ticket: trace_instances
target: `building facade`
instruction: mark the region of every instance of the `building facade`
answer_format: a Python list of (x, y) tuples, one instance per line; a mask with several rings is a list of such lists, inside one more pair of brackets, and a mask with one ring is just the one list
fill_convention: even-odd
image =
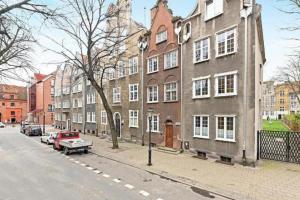
[[(173, 17), (172, 12), (168, 6), (168, 1), (164, 0), (159, 0), (151, 10), (151, 26), (148, 34), (146, 34), (148, 46), (144, 56), (144, 109), (144, 131), (147, 137), (151, 126), (152, 139), (152, 143), (157, 145), (171, 148), (180, 149), (181, 145), (181, 66), (180, 49), (177, 36), (174, 31)], [(152, 110), (149, 116), (147, 113), (148, 110)]]
[(275, 111), (275, 101), (276, 103), (275, 96), (275, 85), (274, 81), (267, 81), (263, 83), (262, 90), (262, 113), (263, 119), (277, 119), (277, 117)]
[(253, 2), (253, 4), (247, 4), (240, 0), (233, 1), (217, 0), (205, 1), (199, 0), (197, 5), (191, 14), (185, 19), (179, 21), (177, 26), (181, 28), (183, 60), (183, 110), (183, 141), (185, 149), (189, 149), (203, 156), (209, 156), (217, 159), (234, 162), (246, 161), (251, 162), (256, 162), (256, 132), (261, 129), (261, 95), (262, 67), (265, 62), (264, 44), (261, 20), (261, 7)]
[(55, 73), (57, 72), (55, 72), (48, 75), (39, 74), (35, 74), (32, 78), (32, 82), (28, 87), (28, 121), (31, 122), (39, 124), (43, 124), (52, 125), (54, 122), (54, 99)]
[(7, 123), (19, 123), (22, 121), (26, 120), (27, 116), (27, 88), (25, 87), (16, 86), (12, 85), (0, 84), (0, 122)]

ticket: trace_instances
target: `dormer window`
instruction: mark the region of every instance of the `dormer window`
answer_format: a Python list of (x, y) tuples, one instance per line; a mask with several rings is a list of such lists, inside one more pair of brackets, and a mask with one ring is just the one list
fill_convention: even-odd
[(158, 32), (156, 36), (156, 42), (157, 44), (163, 42), (167, 40), (167, 30), (159, 32)]
[(213, 18), (223, 13), (223, 1), (225, 0), (206, 0), (205, 5), (206, 11), (205, 9), (206, 14), (205, 16), (205, 20), (208, 20)]

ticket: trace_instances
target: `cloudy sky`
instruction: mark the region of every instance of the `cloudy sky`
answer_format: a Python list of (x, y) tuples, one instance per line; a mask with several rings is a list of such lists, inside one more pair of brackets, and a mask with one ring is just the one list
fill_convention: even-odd
[[(276, 74), (279, 66), (283, 66), (286, 62), (287, 56), (291, 54), (295, 48), (295, 42), (287, 40), (287, 38), (291, 37), (291, 33), (286, 31), (282, 31), (281, 28), (291, 25), (297, 20), (296, 16), (292, 16), (284, 13), (279, 10), (281, 8), (288, 8), (287, 4), (279, 0), (257, 0), (257, 3), (261, 4), (263, 8), (263, 24), (265, 43), (267, 62), (264, 68), (264, 80), (268, 80)], [(36, 46), (34, 49), (33, 58), (33, 62), (40, 72), (45, 74), (50, 73), (55, 70), (57, 66), (56, 62), (62, 60), (58, 56), (52, 53), (48, 52), (43, 48)], [(144, 24), (148, 27), (150, 22), (150, 9), (155, 4), (156, 0), (133, 0), (133, 17), (135, 20)], [(184, 0), (183, 4), (183, 0), (169, 0), (169, 6), (173, 11), (175, 15), (185, 17), (191, 12), (195, 5), (196, 0)], [(37, 28), (35, 34), (40, 44), (47, 47), (54, 48), (54, 44), (49, 41)], [(47, 29), (47, 34), (55, 35), (58, 39), (62, 39), (65, 37), (61, 34), (54, 31), (56, 30)], [(46, 0), (50, 3), (53, 4), (54, 0)]]

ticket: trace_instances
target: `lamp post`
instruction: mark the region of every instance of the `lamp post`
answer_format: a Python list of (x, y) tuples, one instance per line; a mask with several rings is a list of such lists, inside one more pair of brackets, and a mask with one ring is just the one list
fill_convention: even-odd
[(149, 125), (149, 140), (148, 155), (148, 164), (146, 165), (151, 166), (152, 166), (152, 150), (151, 145), (152, 125), (152, 114), (154, 111), (154, 110), (150, 108), (148, 109)]
[[(142, 58), (141, 57), (142, 68), (141, 73), (141, 77), (142, 89), (143, 87), (144, 74), (144, 52), (147, 47), (147, 42), (142, 38), (140, 38), (138, 44), (139, 49), (140, 49), (142, 54), (141, 56)], [(141, 108), (141, 113), (145, 112), (144, 111), (143, 104), (144, 100), (143, 102), (144, 96), (144, 89), (143, 89), (141, 91), (141, 103), (142, 101)], [(144, 146), (144, 121), (142, 121), (142, 146)]]

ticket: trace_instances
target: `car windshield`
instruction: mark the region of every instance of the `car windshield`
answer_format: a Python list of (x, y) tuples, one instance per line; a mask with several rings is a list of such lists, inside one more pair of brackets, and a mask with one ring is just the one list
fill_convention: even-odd
[(62, 133), (62, 136), (63, 138), (76, 137), (80, 134), (78, 133)]
[(31, 128), (37, 130), (35, 129), (40, 129), (40, 126), (32, 126)]

